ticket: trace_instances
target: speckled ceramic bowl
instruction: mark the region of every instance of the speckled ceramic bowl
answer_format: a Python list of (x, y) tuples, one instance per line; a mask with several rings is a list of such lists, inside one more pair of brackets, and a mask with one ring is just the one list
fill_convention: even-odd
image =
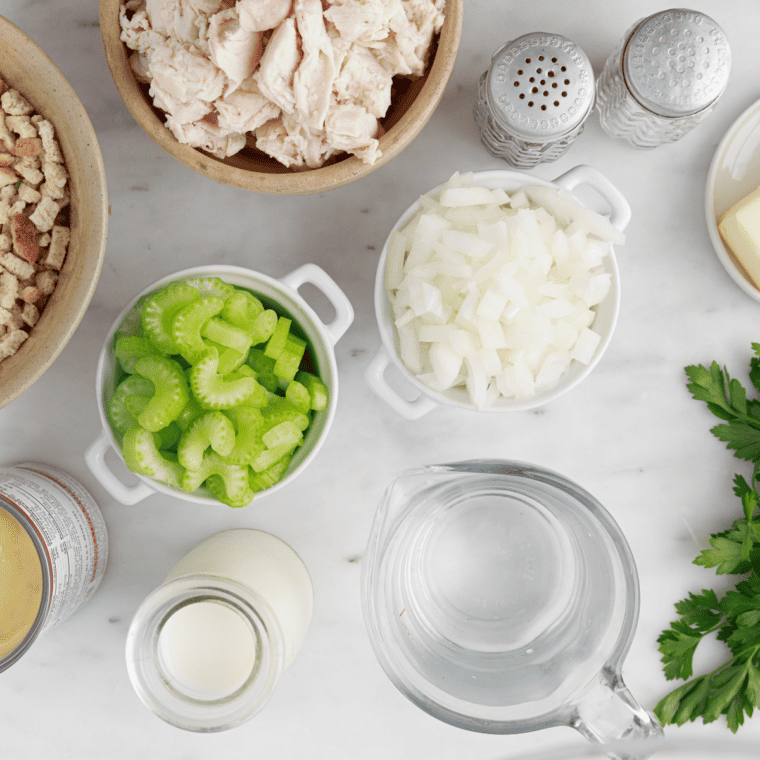
[(70, 177), (72, 227), (68, 253), (55, 291), (30, 336), (15, 355), (0, 362), (0, 408), (7, 404), (31, 386), (53, 363), (75, 331), (86, 310), (96, 287), (105, 251), (108, 213), (105, 171), (94, 129), (80, 100), (61, 72), (37, 44), (11, 22), (0, 16), (0, 79), (19, 91), (55, 128)]
[(369, 165), (352, 156), (339, 157), (320, 168), (308, 170), (291, 170), (259, 151), (247, 148), (234, 156), (220, 160), (201, 150), (179, 143), (164, 125), (163, 113), (154, 107), (146, 86), (137, 81), (128, 63), (129, 50), (120, 39), (119, 12), (121, 0), (100, 0), (100, 24), (107, 60), (116, 85), (125, 104), (137, 122), (157, 144), (173, 157), (195, 171), (220, 183), (258, 192), (277, 194), (305, 194), (321, 192), (340, 187), (368, 175), (395, 157), (414, 140), (428, 121), (440, 100), (452, 72), (460, 40), (464, 0), (446, 0), (446, 20), (437, 41), (427, 74), (417, 79), (395, 78), (391, 107), (381, 122), (384, 132), (379, 141), (382, 155), (375, 164)]

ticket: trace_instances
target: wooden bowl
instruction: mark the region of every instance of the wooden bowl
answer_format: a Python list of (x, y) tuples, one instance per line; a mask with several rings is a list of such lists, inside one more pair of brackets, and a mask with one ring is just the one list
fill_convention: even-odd
[(56, 288), (29, 337), (15, 355), (0, 362), (0, 407), (5, 406), (29, 387), (47, 370), (72, 336), (86, 310), (95, 289), (105, 252), (108, 210), (105, 171), (94, 129), (80, 100), (61, 72), (39, 46), (15, 25), (0, 15), (0, 77), (11, 87), (16, 89), (54, 126), (70, 177), (71, 209), (71, 236), (67, 256)]
[(136, 81), (128, 62), (128, 56), (131, 52), (120, 39), (119, 10), (122, 0), (100, 0), (100, 25), (107, 60), (116, 85), (125, 104), (137, 122), (154, 141), (170, 155), (195, 171), (220, 183), (258, 192), (277, 194), (305, 194), (321, 192), (340, 187), (367, 175), (395, 157), (419, 134), (438, 104), (452, 72), (460, 40), (464, 0), (446, 0), (446, 19), (431, 57), (431, 64), (423, 77), (415, 79), (394, 79), (393, 97), (387, 116), (380, 121), (385, 131), (379, 141), (382, 155), (374, 165), (365, 164), (360, 159), (346, 154), (317, 169), (305, 170), (288, 169), (262, 152), (247, 148), (236, 155), (225, 159), (219, 159), (201, 150), (179, 143), (164, 123), (164, 113), (153, 107), (147, 86)]

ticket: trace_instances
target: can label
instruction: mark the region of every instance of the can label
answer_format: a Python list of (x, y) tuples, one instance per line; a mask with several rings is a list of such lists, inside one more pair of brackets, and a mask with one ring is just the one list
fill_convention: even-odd
[(51, 572), (51, 595), (49, 608), (41, 633), (47, 632), (70, 615), (95, 592), (103, 576), (107, 562), (108, 546), (106, 528), (101, 512), (88, 492), (73, 478), (57, 469), (41, 463), (25, 463), (0, 469), (0, 494), (28, 517), (44, 544)]

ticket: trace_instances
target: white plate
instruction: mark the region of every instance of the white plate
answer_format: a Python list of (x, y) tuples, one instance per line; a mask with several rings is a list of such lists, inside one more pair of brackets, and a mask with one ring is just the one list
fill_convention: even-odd
[(719, 144), (709, 169), (706, 188), (705, 203), (707, 225), (712, 242), (719, 259), (728, 273), (741, 289), (756, 301), (760, 302), (760, 292), (737, 259), (722, 239), (718, 230), (718, 221), (727, 210), (760, 186), (760, 101), (756, 101), (737, 119)]

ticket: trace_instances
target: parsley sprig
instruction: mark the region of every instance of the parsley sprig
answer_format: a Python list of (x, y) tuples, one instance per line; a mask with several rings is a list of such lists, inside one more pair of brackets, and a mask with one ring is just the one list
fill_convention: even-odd
[[(695, 399), (704, 401), (712, 413), (724, 422), (710, 431), (740, 458), (754, 463), (751, 483), (740, 475), (735, 475), (733, 491), (741, 501), (743, 517), (735, 521), (728, 530), (713, 534), (709, 541), (711, 548), (703, 550), (693, 563), (716, 570), (717, 574), (743, 575), (743, 579), (721, 597), (714, 590), (704, 590), (676, 603), (676, 610), (680, 617), (657, 638), (667, 679), (682, 679), (688, 681), (656, 704), (655, 712), (662, 723), (680, 725), (701, 717), (706, 724), (725, 714), (728, 726), (734, 733), (760, 704), (760, 497), (757, 486), (760, 479), (760, 400), (749, 399), (742, 384), (714, 361), (709, 368), (700, 365), (685, 368), (690, 382), (687, 386)], [(713, 631), (728, 648), (731, 657), (712, 672), (693, 678), (693, 656), (700, 642)], [(750, 382), (760, 392), (760, 343), (753, 343), (754, 356), (750, 365)]]

